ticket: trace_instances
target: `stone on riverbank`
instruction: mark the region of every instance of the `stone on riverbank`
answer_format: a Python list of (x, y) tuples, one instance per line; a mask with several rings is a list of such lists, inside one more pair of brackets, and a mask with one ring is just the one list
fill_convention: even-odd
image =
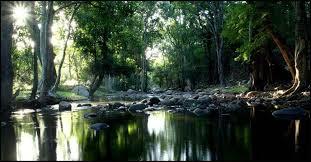
[(143, 110), (144, 109), (149, 106), (146, 105), (144, 104), (134, 104), (129, 107), (129, 111)]
[(72, 92), (82, 96), (88, 97), (89, 96), (89, 92), (87, 88), (85, 86), (79, 85), (80, 86), (75, 86), (72, 91)]
[(59, 104), (59, 111), (70, 110), (71, 110), (71, 104), (70, 103), (65, 101), (61, 101)]
[(147, 105), (153, 106), (154, 104), (158, 104), (160, 101), (161, 100), (157, 97), (151, 97), (148, 102)]

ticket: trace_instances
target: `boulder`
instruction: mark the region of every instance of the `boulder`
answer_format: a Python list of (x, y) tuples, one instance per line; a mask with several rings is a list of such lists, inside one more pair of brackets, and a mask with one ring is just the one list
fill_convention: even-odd
[(153, 107), (149, 107), (147, 108), (146, 108), (142, 111), (152, 111), (157, 110)]
[(191, 94), (187, 93), (185, 94), (183, 94), (182, 97), (185, 98), (190, 98), (191, 96)]
[(85, 86), (79, 85), (80, 86), (75, 86), (72, 91), (73, 93), (83, 96), (88, 97), (89, 95), (89, 91), (88, 90)]
[(61, 101), (59, 104), (59, 109), (60, 111), (67, 110), (71, 110), (71, 104), (70, 103), (65, 101)]
[(111, 105), (112, 110), (113, 109), (116, 109), (122, 106), (126, 106), (125, 105), (119, 102), (115, 102), (115, 103)]
[(188, 98), (190, 99), (185, 99), (182, 104), (184, 107), (195, 107), (196, 106), (198, 101), (194, 99)]
[(121, 107), (117, 108), (117, 111), (126, 111), (127, 107), (123, 106), (119, 106)]
[(198, 89), (194, 92), (197, 93), (202, 92), (202, 89)]
[(303, 119), (307, 117), (307, 113), (303, 108), (297, 107), (289, 107), (291, 108), (286, 108), (279, 110), (274, 111), (272, 114), (275, 118), (290, 120), (294, 120)]
[(129, 111), (143, 110), (144, 109), (149, 106), (146, 105), (144, 104), (134, 104), (129, 107)]
[(129, 90), (128, 88), (127, 93), (135, 93), (137, 91), (130, 89)]
[(244, 96), (247, 98), (252, 98), (257, 96), (261, 93), (257, 91), (251, 91), (249, 92)]
[(92, 104), (86, 104), (88, 103), (84, 104), (78, 104), (77, 107), (90, 106), (92, 106)]
[(196, 108), (193, 112), (194, 114), (198, 116), (202, 116), (211, 115), (213, 113), (212, 109), (206, 108), (208, 109), (204, 109)]
[(193, 99), (197, 99), (201, 96), (198, 95), (195, 95), (191, 98)]
[(148, 102), (148, 100), (146, 99), (144, 99), (139, 102), (140, 103), (144, 104)]
[(225, 104), (223, 108), (221, 109), (222, 111), (222, 113), (228, 113), (243, 112), (245, 110), (249, 110), (247, 109), (246, 109), (247, 103), (245, 101), (241, 100), (237, 100), (235, 101), (234, 101), (228, 104)]
[(147, 105), (151, 105), (152, 106), (154, 104), (158, 104), (160, 101), (161, 100), (157, 97), (152, 97), (149, 99), (149, 103), (148, 101)]
[(165, 93), (169, 95), (170, 95), (174, 92), (171, 90), (167, 90)]
[(199, 101), (201, 103), (209, 103), (213, 100), (207, 95), (205, 95), (200, 97), (196, 100)]
[(166, 99), (162, 100), (164, 101), (159, 102), (160, 105), (170, 106), (175, 105), (175, 104), (174, 100)]
[(90, 127), (90, 128), (95, 130), (98, 131), (104, 129), (109, 128), (109, 125), (105, 123), (94, 123), (96, 124), (92, 124)]

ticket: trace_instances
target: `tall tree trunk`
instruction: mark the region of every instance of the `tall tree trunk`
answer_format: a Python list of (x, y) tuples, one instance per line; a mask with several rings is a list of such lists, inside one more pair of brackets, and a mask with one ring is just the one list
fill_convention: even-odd
[(62, 66), (64, 62), (65, 58), (66, 52), (68, 41), (70, 37), (71, 31), (71, 25), (74, 15), (76, 12), (79, 6), (76, 6), (73, 11), (71, 17), (69, 21), (68, 30), (67, 38), (66, 38), (64, 47), (63, 52), (63, 54), (60, 65), (59, 65), (57, 78), (55, 83), (51, 90), (51, 92), (55, 92), (58, 87), (59, 83), (60, 83), (61, 73)]
[(90, 101), (94, 100), (94, 94), (101, 84), (104, 77), (104, 74), (100, 73), (102, 74), (95, 75), (94, 80), (93, 79), (92, 83), (90, 87), (89, 94), (89, 100), (92, 100)]
[(144, 25), (145, 23), (144, 28), (145, 28), (144, 30), (143, 37), (144, 45), (144, 49), (143, 47), (144, 51), (142, 52), (141, 61), (142, 65), (141, 78), (141, 91), (146, 92), (147, 88), (147, 65), (146, 65), (147, 63), (145, 51), (147, 46), (146, 44), (147, 44), (146, 32), (147, 18), (144, 19)]
[(8, 1), (1, 1), (1, 116), (1, 120), (7, 120), (9, 117), (11, 109), (10, 107), (11, 105), (12, 94), (13, 88), (13, 74), (12, 63), (11, 54), (12, 42), (13, 22), (11, 17), (12, 13), (11, 8), (11, 3)]
[(40, 53), (40, 35), (39, 29), (36, 22), (34, 8), (35, 6), (34, 1), (29, 1), (31, 2), (28, 2), (30, 6), (31, 11), (30, 12), (32, 16), (31, 17), (29, 24), (30, 31), (31, 37), (35, 44), (34, 48), (33, 57), (33, 85), (31, 94), (30, 99), (35, 99), (36, 93), (37, 93), (38, 83), (38, 66), (37, 61), (39, 57)]
[(53, 1), (48, 1), (47, 8), (46, 10), (46, 1), (43, 1), (42, 4), (42, 10), (41, 8), (42, 18), (40, 34), (40, 52), (42, 59), (42, 85), (41, 89), (40, 98), (43, 99), (47, 96), (49, 91), (51, 87), (55, 82), (56, 78), (55, 77), (56, 72), (54, 64), (54, 59), (52, 45), (49, 39), (52, 35), (51, 31), (51, 27), (53, 19), (53, 13), (54, 15), (53, 8)]
[(288, 67), (292, 77), (293, 82), (294, 81), (295, 75), (294, 62), (294, 58), (293, 60), (291, 53), (290, 55), (290, 50), (288, 48), (277, 34), (273, 32), (271, 28), (267, 28), (267, 31), (268, 33), (272, 38), (275, 43), (278, 47)]
[(307, 73), (308, 69), (307, 68), (307, 59), (306, 61), (307, 55), (307, 50), (306, 46), (307, 40), (306, 38), (308, 38), (307, 35), (306, 23), (305, 14), (305, 8), (304, 1), (294, 1), (293, 3), (295, 10), (296, 23), (295, 28), (295, 39), (296, 37), (295, 44), (295, 79), (293, 84), (292, 87), (287, 90), (283, 95), (286, 95), (291, 96), (295, 94), (296, 94), (302, 90), (307, 87)]

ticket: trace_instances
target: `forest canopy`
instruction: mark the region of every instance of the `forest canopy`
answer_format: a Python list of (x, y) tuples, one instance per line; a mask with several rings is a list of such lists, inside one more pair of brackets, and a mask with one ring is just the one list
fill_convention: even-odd
[(30, 92), (29, 97), (33, 99), (54, 95), (65, 86), (71, 86), (82, 85), (87, 87), (90, 93), (89, 98), (93, 99), (95, 93), (98, 89), (124, 91), (131, 89), (145, 92), (156, 88), (189, 91), (211, 85), (231, 86), (240, 82), (248, 85), (250, 90), (258, 90), (262, 91), (280, 84), (293, 85), (283, 94), (288, 95), (309, 87), (310, 81), (310, 1), (297, 2), (283, 1), (268, 2), (254, 1), (127, 1), (28, 1), (10, 2), (6, 1), (1, 3), (1, 90), (2, 99), (9, 98), (4, 104), (8, 105), (15, 93), (21, 90)]

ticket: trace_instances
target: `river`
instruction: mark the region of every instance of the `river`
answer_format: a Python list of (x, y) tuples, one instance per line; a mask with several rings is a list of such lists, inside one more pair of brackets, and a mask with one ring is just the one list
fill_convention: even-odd
[[(250, 113), (250, 118), (246, 119), (233, 116), (223, 116), (220, 118), (212, 118), (200, 117), (184, 114), (171, 114), (164, 110), (149, 112), (150, 116), (128, 116), (117, 119), (100, 119), (92, 120), (83, 118), (83, 114), (92, 110), (78, 108), (75, 102), (71, 111), (45, 113), (41, 111), (36, 112), (31, 109), (26, 109), (15, 111), (12, 116), (11, 121), (6, 125), (1, 127), (1, 160), (16, 160), (20, 161), (29, 160), (105, 160), (143, 160), (147, 161), (156, 160), (178, 160), (182, 161), (189, 160), (236, 160), (279, 159), (298, 159), (311, 160), (310, 147), (310, 119), (291, 121), (274, 119), (271, 113), (258, 111)], [(93, 123), (103, 121), (111, 126), (104, 130), (96, 132), (88, 127)], [(94, 105), (98, 103), (91, 103)]]

